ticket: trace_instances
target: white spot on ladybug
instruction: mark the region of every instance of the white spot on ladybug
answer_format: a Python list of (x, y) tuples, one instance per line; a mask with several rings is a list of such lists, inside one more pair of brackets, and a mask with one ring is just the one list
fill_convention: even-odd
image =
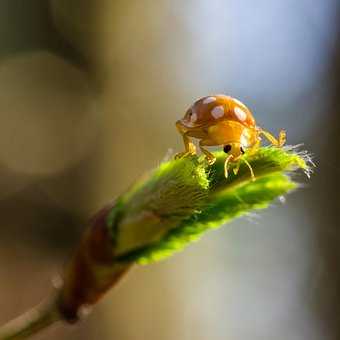
[(216, 101), (216, 98), (211, 96), (212, 97), (207, 97), (203, 100), (203, 104), (208, 104), (212, 102)]
[(246, 135), (242, 134), (240, 139), (240, 143), (243, 147), (247, 147), (248, 145), (248, 139)]
[(247, 115), (245, 111), (238, 107), (235, 107), (234, 110), (234, 112), (239, 121), (245, 121), (247, 117)]
[(198, 118), (196, 113), (192, 113), (191, 118), (190, 116), (190, 121), (191, 123), (195, 123), (197, 121), (197, 117)]
[(222, 105), (214, 107), (211, 111), (211, 115), (216, 119), (218, 119), (224, 116), (224, 107)]

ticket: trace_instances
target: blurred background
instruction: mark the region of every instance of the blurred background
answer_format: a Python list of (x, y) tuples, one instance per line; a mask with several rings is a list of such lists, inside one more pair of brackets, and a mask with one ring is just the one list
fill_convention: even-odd
[(340, 85), (340, 3), (335, 0), (311, 1), (163, 0), (51, 0), (1, 0), (0, 8), (0, 322), (4, 323), (36, 304), (51, 291), (51, 278), (61, 272), (90, 216), (98, 209), (121, 192), (146, 171), (158, 165), (171, 149), (176, 153), (184, 147), (173, 124), (198, 97), (224, 92), (240, 99), (253, 111), (259, 124), (275, 134), (283, 127), (288, 131), (288, 144), (300, 144), (314, 154), (317, 167), (311, 179), (300, 177), (304, 188), (288, 196), (286, 203), (276, 202), (272, 208), (239, 220), (205, 236), (201, 241), (165, 262), (135, 269), (99, 303), (86, 321), (74, 327), (53, 327), (35, 338), (40, 339), (202, 340), (206, 339), (261, 340), (298, 340), (340, 339), (340, 276), (339, 187), (340, 105), (338, 100)]

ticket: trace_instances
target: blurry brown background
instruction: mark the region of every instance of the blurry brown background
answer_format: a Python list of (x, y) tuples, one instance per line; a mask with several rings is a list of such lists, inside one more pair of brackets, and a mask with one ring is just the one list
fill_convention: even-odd
[(5, 322), (39, 302), (51, 289), (51, 278), (61, 271), (89, 217), (101, 206), (121, 192), (145, 171), (158, 165), (172, 147), (176, 152), (182, 148), (181, 140), (174, 127), (174, 122), (196, 98), (213, 93), (229, 93), (245, 102), (254, 112), (259, 124), (274, 132), (281, 128), (287, 128), (289, 145), (301, 143), (314, 154), (318, 166), (310, 181), (301, 177), (306, 186), (288, 197), (286, 204), (276, 203), (274, 208), (235, 222), (204, 237), (202, 241), (163, 263), (136, 269), (98, 305), (86, 321), (75, 327), (52, 327), (36, 339), (163, 339), (303, 340), (340, 339), (340, 301), (339, 162), (338, 158), (340, 115), (339, 95), (340, 73), (339, 5), (337, 0), (311, 1), (163, 0), (156, 1), (62, 0), (1, 0), (0, 5), (0, 212), (2, 221), (0, 232), (0, 323)]

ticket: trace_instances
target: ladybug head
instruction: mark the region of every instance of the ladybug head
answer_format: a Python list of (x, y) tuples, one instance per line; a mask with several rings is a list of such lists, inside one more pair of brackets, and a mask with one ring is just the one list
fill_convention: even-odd
[(226, 144), (223, 148), (223, 151), (227, 154), (232, 156), (230, 159), (230, 161), (235, 162), (239, 160), (245, 152), (244, 149), (240, 143), (228, 143), (230, 144)]

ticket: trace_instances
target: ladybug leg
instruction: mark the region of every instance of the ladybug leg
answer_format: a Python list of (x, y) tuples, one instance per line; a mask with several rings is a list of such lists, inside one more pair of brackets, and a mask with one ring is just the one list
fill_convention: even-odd
[(277, 139), (270, 133), (266, 131), (261, 129), (259, 132), (259, 134), (261, 134), (273, 145), (277, 147), (281, 147), (285, 144), (286, 140), (286, 134), (285, 130), (280, 130), (278, 139)]
[(185, 151), (177, 154), (175, 155), (175, 159), (178, 159), (187, 156), (196, 154), (196, 147), (187, 135), (187, 132), (189, 132), (178, 123), (176, 123), (176, 126), (180, 134), (182, 135), (185, 148)]
[(179, 159), (190, 155), (195, 155), (196, 153), (196, 148), (195, 146), (186, 134), (184, 134), (182, 135), (185, 148), (185, 151), (183, 152), (178, 153), (175, 155), (175, 159)]
[(280, 130), (279, 135), (279, 146), (282, 147), (286, 142), (286, 131), (284, 130)]
[(196, 148), (192, 141), (190, 139), (186, 134), (183, 134), (182, 137), (183, 137), (183, 141), (185, 146), (185, 152), (191, 154), (196, 154)]
[(205, 146), (212, 146), (217, 144), (208, 139), (202, 139), (204, 140), (200, 140), (199, 145), (201, 151), (205, 154), (207, 162), (211, 165), (215, 163), (216, 159), (214, 155), (204, 148), (202, 147)]

